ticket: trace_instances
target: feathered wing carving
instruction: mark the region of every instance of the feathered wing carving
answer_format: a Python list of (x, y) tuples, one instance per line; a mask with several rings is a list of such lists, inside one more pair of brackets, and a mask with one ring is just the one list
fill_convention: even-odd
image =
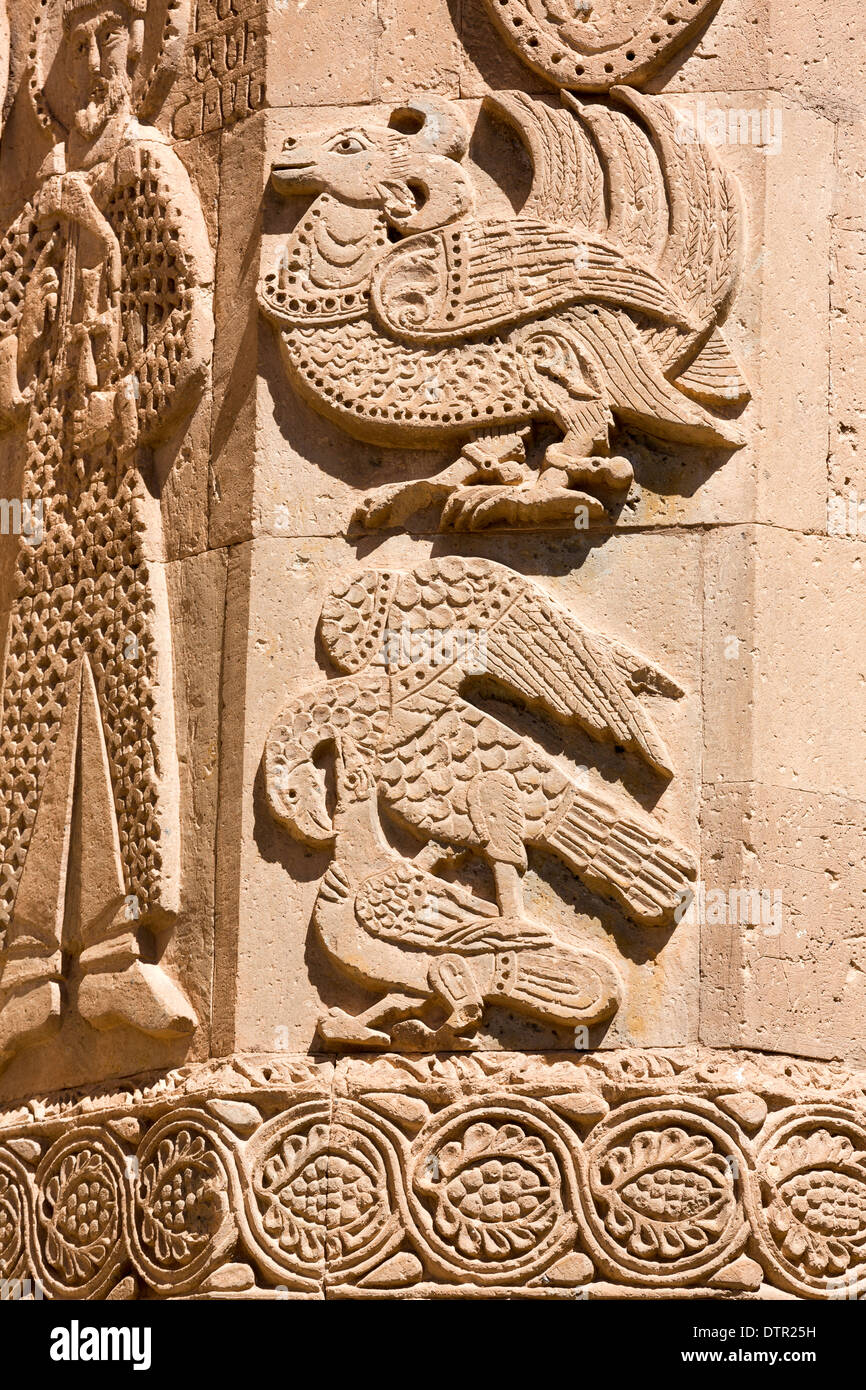
[(480, 664), (484, 673), (517, 697), (543, 710), (560, 722), (576, 722), (594, 738), (619, 744), (638, 753), (648, 764), (669, 777), (672, 768), (667, 750), (637, 696), (644, 689), (673, 698), (683, 694), (679, 687), (653, 663), (581, 625), (570, 612), (534, 582), (489, 560), (428, 561), (396, 580), (383, 572), (367, 571), (332, 596), (323, 612), (322, 639), (333, 660), (344, 670), (358, 670), (367, 661), (359, 655), (361, 644), (371, 656), (375, 646), (369, 642), (369, 617), (359, 622), (359, 614), (372, 614), (375, 594), (391, 593), (386, 626), (396, 632), (409, 620), (415, 629), (440, 630), (447, 618), (451, 631), (473, 636), (459, 645), (470, 673)]
[(609, 94), (625, 111), (607, 103), (582, 103), (570, 93), (562, 93), (563, 107), (551, 107), (515, 91), (486, 96), (485, 108), (516, 132), (529, 153), (533, 168), (532, 186), (518, 221), (529, 219), (568, 228), (590, 247), (598, 240), (611, 250), (610, 275), (616, 253), (619, 267), (635, 267), (656, 286), (663, 285), (666, 316), (659, 301), (651, 306), (596, 292), (595, 300), (649, 315), (656, 322), (641, 327), (641, 334), (664, 375), (682, 392), (707, 405), (746, 403), (750, 391), (719, 327), (737, 279), (742, 253), (742, 220), (738, 187), (705, 145), (679, 139), (676, 115), (664, 101), (621, 86)]
[(501, 917), (495, 906), (478, 897), (458, 883), (448, 882), (407, 863), (396, 863), (385, 873), (374, 876), (362, 885), (356, 897), (355, 910), (359, 920), (370, 933), (379, 938), (399, 941), (402, 945), (440, 952), (457, 950), (464, 954), (481, 954), (493, 950), (550, 944), (552, 933), (542, 926), (528, 920), (510, 921)]
[(632, 684), (640, 671), (651, 681), (655, 677), (669, 694), (677, 688), (658, 671), (625, 648), (614, 648), (606, 639), (577, 623), (569, 612), (549, 598), (539, 587), (527, 583), (520, 595), (488, 633), (486, 652), (487, 673), (529, 703), (535, 703), (562, 721), (574, 721), (599, 740), (615, 743), (639, 753), (652, 767), (671, 776), (670, 759), (664, 744), (641, 706)]
[(455, 342), (475, 333), (490, 333), (586, 301), (613, 304), (686, 329), (690, 324), (683, 305), (671, 294), (670, 287), (646, 265), (600, 236), (531, 218), (503, 220), (465, 220), (456, 226), (410, 238), (387, 253), (372, 279), (372, 307), (386, 330), (409, 342)]
[[(663, 101), (618, 87), (610, 95), (628, 110), (606, 104), (584, 104), (565, 92), (558, 109), (515, 91), (486, 96), (485, 107), (519, 134), (533, 164), (533, 183), (521, 214), (512, 220), (464, 218), (453, 225), (407, 238), (384, 255), (372, 280), (371, 310), (387, 333), (406, 342), (457, 343), (474, 334), (485, 335), (580, 304), (598, 305), (638, 318), (646, 352), (630, 353), (653, 363), (637, 375), (662, 377), (703, 405), (747, 401), (749, 390), (718, 326), (734, 284), (739, 262), (741, 223), (736, 186), (706, 147), (678, 140), (675, 115)], [(700, 417), (657, 382), (648, 412), (691, 428)], [(738, 442), (721, 430), (719, 442)]]
[[(674, 335), (660, 334), (655, 341), (656, 350), (668, 366), (679, 366), (689, 357), (696, 342), (716, 328), (716, 354), (721, 336), (716, 327), (723, 314), (736, 282), (742, 252), (742, 220), (738, 188), (705, 144), (678, 139), (675, 113), (664, 103), (628, 88), (615, 88), (611, 94), (639, 116), (650, 136), (666, 190), (670, 211), (670, 230), (657, 268), (662, 277), (674, 285), (696, 321), (695, 339), (677, 342)], [(730, 385), (725, 399), (748, 399), (748, 389), (740, 376), (744, 394), (734, 398)], [(733, 357), (729, 355), (730, 366), (736, 367)]]
[(564, 108), (550, 107), (517, 90), (486, 95), (484, 108), (512, 129), (528, 151), (533, 169), (532, 185), (521, 215), (585, 229), (589, 232), (600, 234), (609, 230), (605, 208), (605, 187), (603, 171), (587, 129)]

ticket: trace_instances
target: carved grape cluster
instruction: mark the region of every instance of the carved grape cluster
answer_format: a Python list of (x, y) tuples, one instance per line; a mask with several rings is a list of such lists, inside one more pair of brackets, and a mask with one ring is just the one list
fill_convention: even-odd
[(99, 1297), (109, 1282), (119, 1259), (125, 1224), (126, 1203), (123, 1156), (115, 1143), (95, 1129), (71, 1134), (58, 1140), (45, 1155), (36, 1176), (38, 1190), (37, 1233), (41, 1259), (49, 1291), (81, 1297)]

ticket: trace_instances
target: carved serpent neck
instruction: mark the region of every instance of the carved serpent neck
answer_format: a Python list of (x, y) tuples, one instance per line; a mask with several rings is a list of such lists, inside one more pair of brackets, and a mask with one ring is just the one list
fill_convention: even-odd
[(265, 307), (281, 321), (296, 324), (315, 322), (344, 322), (364, 317), (368, 310), (370, 281), (375, 266), (388, 245), (387, 224), (380, 210), (351, 206), (326, 193), (321, 195), (306, 213), (287, 242), (278, 269), (266, 277), (263, 294)]

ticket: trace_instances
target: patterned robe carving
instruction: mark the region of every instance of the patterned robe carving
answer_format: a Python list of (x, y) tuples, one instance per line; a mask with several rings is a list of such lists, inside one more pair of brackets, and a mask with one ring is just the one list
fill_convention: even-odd
[[(147, 480), (147, 451), (183, 409), (207, 359), (210, 311), (206, 291), (212, 277), (208, 240), (198, 203), (182, 165), (157, 131), (132, 124), (117, 155), (84, 176), (105, 226), (91, 228), (64, 217), (44, 218), (50, 178), (12, 226), (0, 246), (0, 341), (19, 334), (28, 285), (36, 275), (57, 287), (45, 306), (46, 322), (31, 370), (32, 395), (27, 422), (23, 512), (31, 534), (22, 536), (4, 661), (0, 742), (0, 924), (9, 927), (42, 793), (81, 664), (87, 662), (93, 677), (112, 784), (126, 893), (135, 905), (131, 914), (163, 926), (177, 907), (180, 841), (168, 609), (162, 571), (159, 502)], [(81, 450), (76, 442), (76, 419), (93, 393), (114, 393), (125, 384), (124, 404), (100, 441)], [(125, 432), (138, 443), (125, 448)]]

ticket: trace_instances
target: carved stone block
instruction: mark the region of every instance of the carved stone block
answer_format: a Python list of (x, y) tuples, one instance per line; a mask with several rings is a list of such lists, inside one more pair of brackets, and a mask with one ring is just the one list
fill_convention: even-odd
[(866, 1296), (866, 1083), (864, 1079), (862, 539), (863, 120), (854, 50), (857, 9), (775, 0), (384, 0), (377, 6), (249, 0), (0, 0), (0, 1295), (66, 1299), (857, 1299)]

